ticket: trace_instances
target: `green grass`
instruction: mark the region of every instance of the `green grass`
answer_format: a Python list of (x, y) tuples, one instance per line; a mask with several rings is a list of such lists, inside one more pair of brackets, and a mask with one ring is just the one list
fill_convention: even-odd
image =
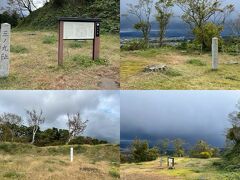
[(10, 51), (14, 53), (18, 53), (22, 54), (27, 53), (29, 52), (27, 48), (21, 45), (11, 45)]
[(81, 48), (83, 43), (85, 42), (82, 41), (73, 41), (69, 43), (69, 47), (74, 49), (75, 48)]
[(91, 67), (95, 65), (108, 65), (108, 61), (104, 59), (100, 59), (92, 60), (92, 58), (87, 56), (76, 55), (70, 58), (70, 59), (75, 62), (80, 66), (86, 68)]
[(55, 44), (57, 40), (55, 36), (53, 35), (46, 35), (43, 37), (43, 41), (42, 39), (43, 44)]
[[(0, 143), (0, 153), (3, 154), (13, 154), (11, 155), (19, 154), (19, 155), (23, 154), (42, 155), (42, 156), (49, 155), (55, 156), (60, 155), (68, 155), (70, 147), (73, 147), (76, 154), (82, 154), (84, 155), (93, 161), (98, 162), (104, 160), (108, 160), (109, 162), (116, 163), (116, 161), (119, 165), (119, 146), (117, 145), (113, 145), (109, 144), (105, 145), (68, 145), (58, 146), (38, 147), (30, 144), (14, 143)], [(52, 161), (47, 161), (47, 163), (52, 163)]]
[[(95, 180), (100, 178), (101, 179), (105, 179), (107, 180), (119, 178), (119, 146), (110, 144), (94, 145), (76, 145), (70, 146), (66, 145), (60, 146), (38, 147), (29, 144), (13, 143), (4, 143), (0, 142), (0, 179), (16, 179), (20, 180), (31, 179), (76, 179), (87, 180), (91, 179)], [(73, 162), (70, 162), (69, 151), (70, 153), (70, 147), (74, 147), (74, 158)], [(117, 167), (115, 164), (116, 162), (118, 165)], [(96, 163), (91, 163), (93, 161)]]
[(10, 52), (11, 61), (9, 71), (10, 75), (6, 78), (0, 78), (0, 90), (27, 90), (33, 90), (35, 89), (42, 90), (83, 89), (100, 89), (99, 84), (103, 78), (107, 78), (119, 83), (119, 60), (120, 62), (119, 53), (119, 36), (110, 34), (110, 35), (101, 35), (100, 61), (95, 61), (96, 64), (92, 64), (90, 68), (84, 68), (81, 64), (81, 60), (75, 59), (77, 61), (72, 61), (71, 57), (80, 55), (84, 57), (89, 57), (87, 61), (91, 60), (92, 52), (92, 41), (85, 41), (81, 48), (69, 48), (68, 44), (72, 41), (64, 41), (64, 57), (63, 66), (58, 66), (57, 57), (57, 44), (43, 44), (43, 39), (52, 35), (57, 36), (57, 32), (51, 31), (19, 31), (15, 30), (11, 35), (11, 45), (20, 45), (28, 49), (29, 53), (18, 53)]
[[(121, 51), (121, 89), (137, 89), (141, 90), (156, 89), (170, 90), (168, 89), (203, 90), (238, 90), (240, 87), (240, 72), (239, 74), (240, 64), (227, 64), (231, 61), (240, 61), (240, 56), (231, 56), (233, 55), (219, 53), (219, 68), (215, 71), (212, 70), (211, 53), (204, 53), (200, 55), (196, 53), (183, 53), (182, 51), (172, 48), (167, 47), (165, 48), (159, 48), (134, 51)], [(145, 67), (154, 64), (166, 64), (170, 71), (166, 71), (165, 73), (144, 73), (143, 71)]]
[(145, 177), (151, 179), (151, 175), (155, 176), (155, 179), (157, 175), (158, 176), (167, 179), (167, 178), (172, 179), (173, 177), (177, 179), (177, 178), (189, 180), (195, 179), (197, 180), (201, 179), (212, 180), (226, 180), (231, 179), (236, 180), (240, 178), (240, 172), (235, 172), (227, 171), (217, 168), (212, 164), (220, 160), (219, 158), (206, 159), (190, 158), (186, 157), (182, 158), (175, 158), (175, 169), (169, 170), (167, 167), (167, 157), (163, 157), (163, 169), (159, 169), (159, 159), (155, 161), (148, 162), (144, 162), (140, 164), (134, 164), (136, 163), (128, 164), (121, 164), (121, 173), (126, 174), (136, 173), (143, 177)]
[(199, 59), (191, 59), (186, 62), (189, 64), (199, 66), (206, 66), (206, 63), (203, 62)]
[(21, 177), (22, 175), (14, 171), (8, 171), (10, 172), (6, 172), (3, 176), (3, 177), (13, 179), (17, 179)]
[(182, 75), (178, 70), (172, 69), (168, 69), (162, 73), (166, 75), (168, 76), (173, 77), (181, 76)]

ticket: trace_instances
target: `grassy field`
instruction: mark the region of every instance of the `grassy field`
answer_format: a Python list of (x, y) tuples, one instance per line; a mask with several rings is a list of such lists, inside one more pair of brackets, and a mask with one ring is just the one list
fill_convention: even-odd
[(42, 148), (29, 145), (3, 143), (5, 144), (0, 144), (0, 179), (29, 179), (40, 180), (44, 179), (59, 180), (66, 179), (97, 180), (105, 180), (119, 179), (120, 176), (119, 171), (119, 147), (114, 145), (102, 145), (90, 146), (88, 145), (74, 146), (74, 161), (70, 162), (69, 152), (70, 146), (44, 147)]
[[(169, 47), (164, 48), (160, 48), (132, 51), (121, 51), (121, 88), (126, 89), (186, 89), (217, 90), (222, 89), (235, 90), (240, 88), (240, 55), (236, 56), (220, 53), (219, 58), (219, 68), (216, 72), (211, 70), (211, 52), (200, 55), (196, 53), (188, 53)], [(169, 69), (165, 73), (157, 72), (153, 72), (147, 73), (143, 71), (146, 66), (154, 64), (163, 64), (167, 65)], [(230, 62), (238, 62), (238, 64), (233, 64)]]
[(64, 63), (63, 67), (58, 67), (57, 62), (57, 32), (23, 31), (13, 31), (11, 35), (11, 51), (10, 70), (10, 74), (8, 78), (0, 79), (0, 89), (119, 89), (119, 65), (120, 61), (119, 50), (119, 35), (102, 35), (101, 38), (100, 61), (93, 62), (91, 59), (92, 49), (92, 41), (79, 42), (75, 41), (64, 41)]
[(171, 170), (167, 169), (167, 161), (166, 163), (167, 158), (165, 157), (163, 160), (163, 166), (164, 167), (160, 168), (160, 161), (159, 159), (155, 161), (140, 163), (125, 164), (121, 164), (121, 180), (132, 180), (136, 179), (141, 180), (149, 179), (147, 180), (172, 180), (176, 179), (187, 180), (229, 180), (238, 180), (240, 177), (240, 173), (226, 172), (220, 170), (215, 168), (212, 164), (215, 161), (219, 161), (219, 158), (208, 159), (204, 159), (182, 158), (175, 158), (175, 169)]

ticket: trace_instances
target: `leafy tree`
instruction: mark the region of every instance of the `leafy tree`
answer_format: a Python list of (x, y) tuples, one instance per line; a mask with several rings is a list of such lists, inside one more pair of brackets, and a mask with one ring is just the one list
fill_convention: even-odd
[(206, 158), (217, 157), (219, 153), (219, 149), (217, 148), (210, 147), (210, 145), (205, 142), (206, 141), (201, 140), (197, 142), (195, 146), (191, 149), (190, 154), (191, 157), (198, 158)]
[(26, 112), (29, 117), (28, 118), (28, 123), (31, 128), (32, 126), (32, 139), (31, 143), (32, 145), (35, 141), (35, 136), (38, 130), (39, 130), (39, 126), (44, 123), (45, 119), (45, 117), (43, 117), (43, 114), (42, 109), (39, 113), (34, 109), (32, 110), (27, 110)]
[[(105, 1), (107, 0), (96, 0), (98, 1), (88, 2), (89, 5), (87, 6), (88, 12), (91, 14), (88, 16), (101, 18), (102, 22), (101, 29), (101, 31), (105, 32), (118, 33), (119, 33), (120, 11), (120, 0), (111, 0)], [(111, 7), (111, 10), (108, 8)]]
[(150, 20), (152, 13), (153, 1), (151, 0), (138, 0), (136, 5), (132, 4), (128, 4), (128, 13), (134, 16), (138, 19), (138, 21), (134, 26), (135, 29), (140, 31), (142, 32), (145, 44), (148, 46), (149, 42), (149, 35), (151, 31), (151, 24)]
[(5, 123), (5, 128), (8, 129), (8, 130), (11, 134), (11, 139), (12, 143), (14, 140), (15, 135), (16, 137), (16, 131), (17, 127), (21, 125), (22, 121), (22, 120), (21, 116), (11, 113), (4, 113), (0, 116), (0, 120), (4, 125)]
[[(200, 42), (201, 43), (204, 50), (207, 46), (206, 42), (204, 38), (205, 33), (204, 28), (207, 22), (211, 22), (217, 25), (222, 25), (226, 22), (226, 18), (234, 9), (234, 5), (230, 4), (225, 6), (222, 6), (222, 4), (220, 0), (177, 0), (177, 5), (181, 8), (183, 12), (182, 19), (189, 25), (192, 30), (197, 29), (198, 29), (198, 34)], [(194, 32), (193, 30), (193, 34), (195, 35)]]
[(5, 11), (1, 14), (0, 15), (0, 24), (4, 23), (8, 23), (11, 24), (12, 27), (16, 27), (18, 23), (18, 21), (20, 18), (19, 14), (15, 11), (11, 12)]
[(175, 150), (175, 152), (176, 156), (181, 157), (185, 156), (184, 155), (184, 150), (183, 146), (185, 143), (185, 141), (179, 138), (178, 138), (174, 140), (173, 139), (173, 143)]
[(165, 139), (160, 140), (159, 145), (160, 148), (158, 149), (160, 149), (162, 153), (166, 154), (168, 146), (169, 146), (170, 140), (167, 138), (163, 138)]
[(131, 154), (135, 162), (140, 162), (149, 161), (157, 159), (158, 155), (158, 149), (154, 147), (155, 148), (149, 148), (148, 141), (144, 141), (137, 139), (136, 139), (132, 142), (131, 147)]
[(166, 29), (170, 19), (173, 14), (171, 9), (173, 6), (173, 0), (159, 0), (155, 3), (155, 7), (157, 11), (156, 18), (157, 22), (158, 20), (160, 30), (159, 37), (159, 46), (161, 47), (163, 44), (163, 38), (165, 37)]

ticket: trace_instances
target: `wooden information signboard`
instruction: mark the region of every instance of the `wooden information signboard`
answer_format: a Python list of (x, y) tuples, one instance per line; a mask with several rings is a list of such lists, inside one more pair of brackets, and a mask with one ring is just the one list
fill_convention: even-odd
[(63, 40), (92, 40), (93, 42), (92, 59), (95, 60), (99, 58), (100, 48), (100, 19), (86, 19), (74, 17), (62, 17), (57, 20), (59, 20), (59, 24), (58, 51), (58, 64), (61, 65), (63, 64)]

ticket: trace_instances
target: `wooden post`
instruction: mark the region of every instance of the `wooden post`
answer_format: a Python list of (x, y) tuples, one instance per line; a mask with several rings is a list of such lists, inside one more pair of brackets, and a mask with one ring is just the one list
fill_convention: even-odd
[(100, 24), (99, 22), (95, 22), (95, 33), (93, 43), (93, 60), (95, 60), (99, 58), (100, 50), (100, 31), (99, 33), (100, 29)]
[(216, 37), (212, 39), (212, 69), (215, 70), (218, 68), (218, 37), (217, 39)]
[(58, 34), (58, 65), (63, 65), (63, 27), (64, 23), (63, 21), (59, 21)]
[(70, 150), (70, 161), (73, 162), (73, 147), (71, 147)]
[(9, 73), (9, 69), (10, 53), (10, 41), (11, 25), (7, 23), (3, 23), (2, 25), (1, 23), (1, 45), (0, 56), (1, 54), (0, 61), (0, 77), (8, 77)]

